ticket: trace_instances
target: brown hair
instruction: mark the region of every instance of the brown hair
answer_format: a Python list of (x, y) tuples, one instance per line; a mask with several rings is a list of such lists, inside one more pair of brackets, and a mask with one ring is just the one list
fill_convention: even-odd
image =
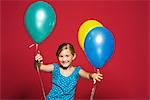
[(56, 54), (57, 58), (58, 58), (60, 53), (61, 53), (62, 50), (70, 48), (68, 49), (70, 50), (72, 55), (74, 56), (74, 52), (75, 53), (73, 45), (69, 43), (62, 43), (58, 48)]

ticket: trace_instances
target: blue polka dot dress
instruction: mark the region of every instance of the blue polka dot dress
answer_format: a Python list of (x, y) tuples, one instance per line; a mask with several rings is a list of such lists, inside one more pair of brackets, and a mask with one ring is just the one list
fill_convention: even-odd
[(66, 77), (67, 76), (63, 76), (60, 72), (60, 69), (58, 64), (53, 64), (54, 68), (53, 72), (52, 73), (52, 88), (46, 98), (46, 100), (74, 100), (74, 94), (77, 82), (80, 76), (79, 75), (79, 70), (82, 68), (80, 67), (76, 67), (72, 73), (72, 74)]

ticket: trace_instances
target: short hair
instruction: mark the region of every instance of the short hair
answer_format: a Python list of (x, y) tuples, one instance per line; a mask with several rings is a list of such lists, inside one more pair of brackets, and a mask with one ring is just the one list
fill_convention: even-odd
[(74, 56), (75, 51), (73, 45), (70, 43), (63, 43), (60, 45), (59, 46), (56, 53), (57, 58), (58, 58), (60, 53), (61, 53), (61, 51), (65, 49), (69, 49), (70, 50), (72, 55)]

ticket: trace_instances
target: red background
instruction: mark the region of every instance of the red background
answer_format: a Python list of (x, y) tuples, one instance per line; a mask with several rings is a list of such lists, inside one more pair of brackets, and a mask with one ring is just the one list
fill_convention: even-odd
[[(149, 18), (148, 14), (149, 10), (149, 2), (145, 0), (125, 1), (118, 1), (120, 0), (112, 1), (111, 0), (105, 1), (96, 0), (92, 1), (88, 0), (89, 1), (81, 0), (83, 1), (56, 0), (48, 1), (53, 7), (56, 13), (57, 19), (56, 25), (51, 35), (40, 44), (40, 49), (41, 53), (44, 57), (44, 63), (52, 63), (57, 62), (55, 55), (58, 45), (64, 42), (69, 42), (73, 44), (77, 53), (77, 57), (73, 64), (82, 66), (86, 71), (93, 72), (94, 68), (90, 64), (87, 59), (84, 53), (80, 47), (77, 38), (78, 30), (81, 24), (85, 21), (89, 19), (96, 19), (99, 21), (108, 29), (113, 33), (115, 40), (115, 50), (114, 54), (107, 64), (102, 68), (100, 69), (102, 74), (104, 74), (104, 78), (102, 82), (98, 83), (96, 91), (94, 98), (103, 100), (104, 99), (116, 99), (120, 100), (125, 99), (133, 99), (148, 100), (149, 94), (148, 87), (149, 89), (149, 85), (148, 56), (148, 50)], [(24, 24), (24, 15), (27, 8), (31, 4), (36, 0), (28, 1), (30, 0), (21, 0), (23, 1), (15, 0), (2, 0), (1, 3), (1, 68), (1, 99), (40, 99), (42, 95), (40, 84), (37, 73), (33, 67), (33, 63), (35, 52), (35, 47), (30, 49), (27, 47), (33, 43), (26, 30)], [(92, 86), (92, 81), (81, 78), (78, 83), (75, 95), (76, 99), (89, 99)], [(51, 87), (51, 74), (42, 72), (41, 74), (44, 84), (46, 94), (48, 94)]]

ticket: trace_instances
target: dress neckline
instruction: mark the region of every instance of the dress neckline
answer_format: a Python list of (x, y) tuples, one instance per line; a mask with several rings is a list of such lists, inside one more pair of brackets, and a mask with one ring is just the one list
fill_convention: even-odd
[(71, 76), (72, 76), (72, 75), (75, 71), (76, 68), (73, 69), (72, 73), (67, 76), (66, 76), (61, 73), (60, 66), (59, 69), (59, 74), (64, 77), (67, 78)]

